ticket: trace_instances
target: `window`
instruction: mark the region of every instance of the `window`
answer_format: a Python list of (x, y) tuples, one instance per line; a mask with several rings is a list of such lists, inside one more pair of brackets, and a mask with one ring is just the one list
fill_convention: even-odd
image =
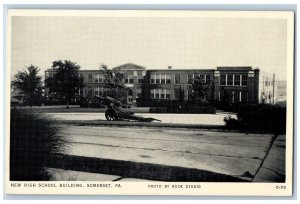
[(104, 81), (103, 78), (105, 76), (98, 74), (96, 74), (95, 77), (95, 82), (99, 82), (100, 83)]
[(160, 79), (161, 75), (160, 74), (156, 74), (156, 84), (160, 84)]
[(174, 89), (174, 99), (177, 99), (178, 101), (180, 94), (180, 90), (181, 89), (178, 88)]
[(100, 95), (100, 87), (95, 87), (95, 89), (94, 94), (98, 96)]
[(206, 81), (205, 80), (205, 75), (201, 74), (200, 73), (199, 77), (202, 82)]
[(233, 84), (233, 75), (227, 75), (227, 86), (232, 86)]
[(234, 86), (240, 86), (240, 75), (235, 75), (234, 78)]
[(105, 96), (106, 95), (108, 94), (108, 88), (101, 87), (100, 90), (100, 94)]
[(222, 74), (220, 77), (220, 85), (226, 85), (226, 75)]
[(192, 84), (194, 79), (194, 75), (192, 74), (188, 74), (188, 84)]
[(248, 92), (246, 91), (242, 91), (241, 94), (241, 102), (247, 102), (248, 100)]
[(159, 99), (159, 92), (156, 92), (155, 95), (154, 99), (155, 97), (155, 99)]
[(83, 95), (83, 88), (79, 88), (79, 93), (77, 94), (82, 95)]
[(151, 98), (154, 99), (155, 97), (155, 89), (151, 89), (150, 94), (151, 92)]
[(242, 86), (247, 86), (248, 82), (248, 76), (246, 75), (242, 75)]
[(165, 75), (161, 75), (161, 84), (165, 84)]
[(91, 82), (92, 82), (93, 75), (92, 74), (88, 74), (88, 81)]
[(170, 90), (164, 89), (151, 89), (150, 94), (151, 92), (151, 98), (154, 99), (170, 99), (171, 97)]
[(175, 74), (174, 79), (175, 77), (174, 82), (176, 84), (180, 84), (180, 74)]
[(234, 94), (233, 101), (235, 103), (241, 102), (240, 101), (240, 91), (234, 91), (233, 94)]
[(142, 84), (144, 80), (143, 81), (143, 76), (139, 75), (138, 78), (138, 84)]
[(211, 76), (210, 75), (206, 75), (206, 83), (210, 83), (211, 81)]
[(166, 90), (166, 99), (170, 99), (171, 98), (170, 95), (170, 90)]
[(92, 87), (88, 87), (88, 95), (91, 96), (92, 94)]
[(134, 79), (133, 75), (129, 75), (124, 79), (124, 83), (126, 84), (130, 83), (128, 84), (133, 84), (134, 83)]
[(163, 99), (165, 99), (165, 94), (166, 90), (164, 89), (159, 89), (160, 94), (160, 98)]
[(150, 75), (150, 82), (151, 84), (155, 84), (156, 75)]
[(166, 84), (171, 84), (171, 77), (168, 73), (166, 76)]
[(99, 83), (104, 83), (104, 75), (99, 75)]

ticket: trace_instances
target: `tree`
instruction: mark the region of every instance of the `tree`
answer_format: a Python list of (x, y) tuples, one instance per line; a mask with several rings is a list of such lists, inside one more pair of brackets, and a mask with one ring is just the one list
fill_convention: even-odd
[(197, 76), (192, 84), (191, 88), (190, 86), (190, 90), (192, 93), (191, 98), (194, 105), (202, 107), (204, 106), (208, 106), (210, 104), (209, 97), (210, 93), (211, 95), (211, 87), (209, 82), (205, 83), (200, 77), (201, 76)]
[(18, 90), (20, 95), (16, 97), (20, 97), (23, 96), (26, 103), (26, 105), (32, 106), (33, 105), (39, 105), (41, 104), (42, 96), (42, 89), (41, 76), (38, 75), (39, 69), (39, 68), (32, 65), (31, 65), (26, 69), (28, 70), (18, 71), (18, 72), (15, 76), (15, 80), (12, 81), (12, 87), (13, 87)]
[(61, 61), (63, 60), (58, 60), (60, 61), (54, 61), (52, 64), (52, 68), (55, 73), (52, 77), (47, 78), (45, 81), (45, 86), (49, 88), (50, 91), (55, 92), (59, 95), (58, 96), (64, 99), (66, 103), (66, 108), (69, 109), (69, 103), (71, 99), (75, 97), (75, 95), (78, 91), (78, 90), (84, 86), (83, 80), (84, 79), (79, 77), (79, 74), (80, 66), (78, 65), (74, 62), (67, 60)]
[(108, 69), (107, 65), (101, 64), (99, 68), (101, 72), (104, 76), (104, 82), (106, 83), (108, 90), (108, 91), (107, 95), (111, 97), (121, 101), (123, 103), (125, 102), (126, 104), (127, 97), (129, 90), (130, 89), (125, 86), (125, 81), (126, 75), (119, 70), (115, 69), (116, 70)]

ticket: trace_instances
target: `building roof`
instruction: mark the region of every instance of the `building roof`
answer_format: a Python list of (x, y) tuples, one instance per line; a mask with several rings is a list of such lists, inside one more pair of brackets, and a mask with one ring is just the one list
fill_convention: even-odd
[(178, 71), (185, 71), (196, 72), (200, 72), (198, 71), (203, 72), (212, 72), (216, 70), (214, 69), (176, 69), (170, 68), (172, 69), (149, 69), (146, 71), (171, 71), (169, 72)]
[(224, 67), (217, 67), (217, 70), (220, 71), (247, 71), (252, 70), (252, 67), (250, 66), (228, 66)]
[(116, 70), (114, 69), (123, 70), (143, 70), (147, 69), (143, 66), (132, 63), (128, 63), (124, 64), (117, 66), (111, 69)]

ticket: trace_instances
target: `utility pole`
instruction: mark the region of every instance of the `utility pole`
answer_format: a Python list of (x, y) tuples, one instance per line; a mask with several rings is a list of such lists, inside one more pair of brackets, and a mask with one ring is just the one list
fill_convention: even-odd
[(273, 105), (275, 105), (275, 73), (273, 73)]

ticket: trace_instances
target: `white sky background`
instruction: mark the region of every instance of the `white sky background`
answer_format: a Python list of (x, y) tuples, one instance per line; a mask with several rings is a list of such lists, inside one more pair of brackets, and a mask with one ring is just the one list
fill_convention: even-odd
[(130, 62), (144, 66), (150, 69), (166, 69), (170, 64), (174, 68), (215, 68), (219, 66), (248, 66), (259, 67), (262, 73), (266, 72), (270, 74), (275, 73), (277, 79), (286, 80), (286, 66), (287, 44), (286, 21), (282, 19), (220, 18), (142, 18), (82, 17), (12, 17), (12, 74), (32, 64), (43, 70), (50, 68), (53, 61), (61, 59), (67, 59), (78, 63), (82, 69), (97, 69), (102, 62), (111, 67)]

